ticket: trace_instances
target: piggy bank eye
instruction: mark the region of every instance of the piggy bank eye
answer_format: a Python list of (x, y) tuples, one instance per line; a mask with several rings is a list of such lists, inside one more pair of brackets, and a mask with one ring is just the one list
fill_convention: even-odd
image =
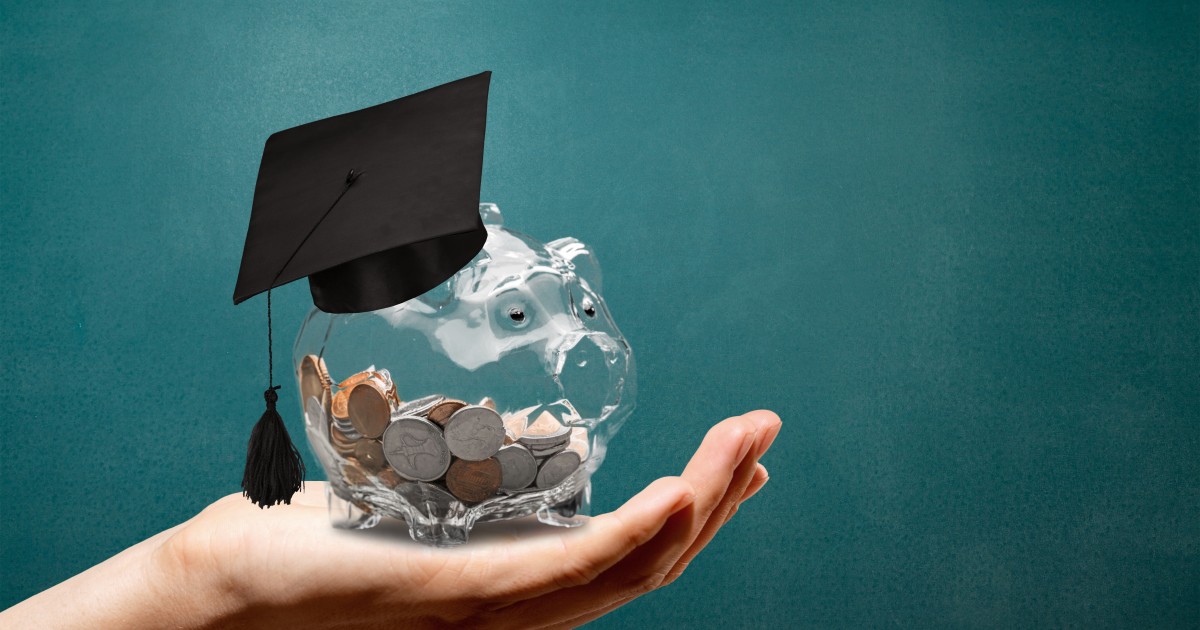
[(590, 318), (594, 318), (596, 314), (595, 307), (590, 298), (585, 297), (582, 302), (582, 308), (584, 313)]
[(508, 315), (511, 321), (518, 325), (523, 325), (526, 321), (526, 316), (524, 311), (521, 307), (513, 306), (508, 309)]

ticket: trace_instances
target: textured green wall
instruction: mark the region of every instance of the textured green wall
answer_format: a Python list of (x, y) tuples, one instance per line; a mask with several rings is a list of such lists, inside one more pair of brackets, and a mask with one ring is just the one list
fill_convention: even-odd
[[(638, 356), (640, 404), (597, 479), (598, 509), (609, 510), (655, 476), (677, 472), (709, 423), (760, 406), (781, 414), (786, 427), (767, 461), (773, 480), (677, 583), (597, 622), (596, 627), (709, 626), (1127, 626), (1195, 624), (1200, 613), (1200, 16), (1195, 5), (1150, 10), (1141, 3), (773, 3), (743, 9), (697, 2), (423, 4), (104, 2), (84, 5), (0, 3), (0, 206), (0, 392), (0, 608), (12, 604), (237, 490), (247, 435), (262, 406), (264, 315), (261, 299), (235, 309), (231, 300), (262, 144), (270, 132), (493, 69), (483, 199), (499, 203), (509, 224), (544, 240), (570, 234), (595, 245), (606, 274), (607, 300)], [(303, 283), (276, 292), (278, 334), (290, 340), (310, 303)], [(294, 391), (285, 390), (282, 408), (295, 434), (301, 422)]]

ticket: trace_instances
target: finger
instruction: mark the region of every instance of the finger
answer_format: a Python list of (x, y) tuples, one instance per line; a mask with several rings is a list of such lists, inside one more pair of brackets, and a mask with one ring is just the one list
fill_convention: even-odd
[(679, 477), (668, 477), (656, 480), (614, 512), (590, 518), (585, 527), (552, 536), (537, 537), (514, 544), (493, 545), (477, 549), (457, 577), (469, 579), (480, 601), (500, 601), (507, 603), (534, 598), (556, 591), (586, 585), (659, 532), (672, 514), (691, 504), (694, 499), (693, 489)]
[[(639, 547), (589, 585), (550, 594), (533, 602), (524, 602), (509, 608), (520, 618), (527, 618), (521, 613), (534, 609), (548, 611), (547, 623), (561, 623), (651, 591), (660, 585), (685, 551), (689, 549), (710, 514), (726, 495), (736, 470), (742, 467), (755, 442), (755, 427), (739, 416), (722, 422), (711, 429), (685, 471), (696, 492), (696, 502), (672, 515), (652, 540)], [(741, 497), (744, 484), (740, 484), (736, 496)]]
[(761, 463), (757, 463), (757, 467), (752, 480), (738, 503), (745, 502), (754, 496), (766, 484), (769, 479), (769, 472)]
[(522, 602), (509, 608), (521, 618), (520, 611), (536, 608), (550, 612), (543, 617), (549, 625), (555, 626), (565, 622), (577, 625), (576, 619), (587, 616), (598, 610), (610, 610), (617, 605), (634, 599), (659, 587), (677, 560), (690, 546), (692, 539), (689, 535), (693, 528), (696, 505), (693, 504), (672, 515), (654, 538), (636, 549), (590, 584), (550, 594), (539, 599)]
[(742, 461), (726, 494), (719, 505), (715, 507), (701, 527), (690, 548), (683, 554), (664, 581), (664, 585), (669, 584), (679, 577), (693, 559), (712, 539), (720, 528), (729, 519), (729, 515), (735, 508), (753, 480), (758, 468), (757, 460), (772, 444), (781, 427), (781, 422), (777, 415), (769, 411), (761, 410), (742, 416), (755, 424), (758, 436), (753, 453)]
[[(596, 610), (580, 615), (565, 622), (548, 626), (548, 628), (576, 628), (608, 614), (636, 598), (637, 594), (620, 599)], [(769, 472), (762, 464), (758, 462), (754, 477), (742, 497), (741, 502), (745, 502), (754, 496), (766, 483), (769, 479)], [(726, 524), (741, 506), (739, 502), (729, 513), (725, 520)], [(670, 521), (656, 537), (656, 539), (662, 537), (671, 526)], [(673, 515), (673, 519), (679, 515)]]
[(685, 468), (681, 476), (695, 487), (697, 495), (695, 506), (697, 531), (688, 537), (693, 539), (713, 511), (718, 507), (728, 491), (735, 472), (749, 454), (756, 440), (757, 426), (746, 416), (736, 416), (720, 422), (709, 430), (704, 440)]

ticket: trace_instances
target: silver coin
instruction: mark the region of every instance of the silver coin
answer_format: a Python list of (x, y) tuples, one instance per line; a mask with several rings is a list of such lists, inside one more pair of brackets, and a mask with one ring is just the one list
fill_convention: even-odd
[(572, 451), (563, 451), (546, 460), (542, 465), (536, 477), (536, 486), (540, 489), (551, 488), (561, 483), (579, 468), (581, 460), (578, 454)]
[(571, 433), (571, 427), (563, 426), (553, 432), (548, 434), (537, 434), (523, 433), (519, 439), (519, 441), (527, 446), (547, 446), (559, 444), (564, 444), (570, 441)]
[(329, 438), (329, 432), (330, 424), (328, 415), (324, 406), (318, 397), (309, 397), (305, 405), (306, 422), (307, 426), (312, 428), (322, 437), (327, 441)]
[(402, 416), (411, 416), (424, 417), (430, 409), (440, 403), (445, 397), (437, 394), (433, 394), (403, 403), (392, 415), (393, 421)]
[(507, 490), (518, 490), (526, 488), (534, 481), (538, 471), (537, 462), (531, 453), (522, 446), (514, 444), (501, 448), (495, 456), (501, 465), (501, 488)]
[(543, 458), (553, 455), (566, 448), (571, 438), (571, 429), (566, 426), (548, 435), (524, 434), (518, 439), (519, 443), (527, 447), (535, 457)]
[(433, 481), (444, 475), (450, 464), (451, 459), (450, 452), (440, 430), (432, 423), (419, 417), (405, 416), (395, 419), (385, 430), (382, 440), (385, 458), (396, 472), (409, 479), (421, 481)]
[(527, 445), (528, 450), (537, 458), (544, 459), (549, 457), (567, 448), (569, 441), (565, 441), (556, 444), (540, 445)]
[(455, 456), (468, 461), (482, 461), (496, 454), (503, 445), (505, 436), (503, 420), (497, 412), (486, 407), (475, 405), (467, 405), (455, 412), (446, 422), (444, 433), (446, 442), (450, 450)]

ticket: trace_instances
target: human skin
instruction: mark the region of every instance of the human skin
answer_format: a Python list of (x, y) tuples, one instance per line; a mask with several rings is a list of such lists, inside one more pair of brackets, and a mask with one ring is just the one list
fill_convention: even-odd
[(452, 549), (439, 549), (328, 527), (324, 483), (312, 482), (288, 504), (261, 510), (236, 493), (218, 500), (188, 520), (0, 613), (0, 628), (257, 628), (283, 626), (294, 628), (568, 628), (582, 625), (644, 594), (672, 583), (745, 501), (767, 483), (767, 470), (758, 462), (782, 427), (777, 414), (759, 409), (713, 425), (682, 474), (656, 480), (614, 512), (590, 518), (582, 528), (506, 535)]

